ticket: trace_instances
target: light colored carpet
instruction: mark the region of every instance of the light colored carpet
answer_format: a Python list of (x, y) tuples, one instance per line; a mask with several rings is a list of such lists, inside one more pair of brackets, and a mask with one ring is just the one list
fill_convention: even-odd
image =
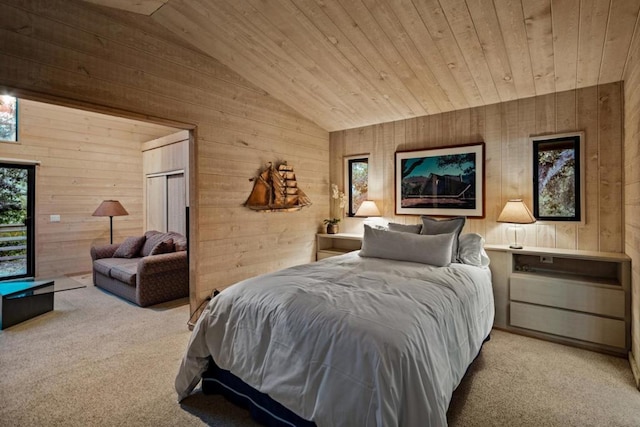
[[(176, 403), (173, 381), (190, 335), (186, 325), (189, 309), (185, 301), (142, 309), (91, 286), (57, 294), (54, 311), (0, 332), (0, 425), (15, 426), (202, 426), (256, 426), (245, 411), (216, 396), (192, 395), (181, 404)], [(455, 393), (449, 412), (449, 424), (456, 426), (640, 426), (640, 393), (635, 389), (631, 372), (626, 360), (494, 330), (490, 340)], [(74, 278), (90, 285), (90, 275)]]

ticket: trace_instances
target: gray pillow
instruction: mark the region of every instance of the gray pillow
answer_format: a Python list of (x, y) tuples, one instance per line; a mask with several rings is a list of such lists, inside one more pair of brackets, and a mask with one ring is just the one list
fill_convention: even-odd
[(409, 233), (420, 234), (422, 228), (422, 224), (410, 224), (410, 225), (395, 223), (390, 222), (388, 225), (388, 230), (390, 231), (405, 232)]
[(478, 234), (474, 233), (467, 233), (459, 236), (459, 258), (461, 263), (477, 266), (488, 266), (490, 260), (484, 249), (484, 238)]
[(139, 237), (127, 237), (124, 242), (120, 244), (116, 250), (113, 255), (114, 258), (130, 258), (137, 257), (145, 241), (145, 236), (141, 236)]
[(174, 243), (173, 239), (170, 238), (168, 239), (160, 242), (156, 244), (149, 254), (149, 256), (175, 252), (174, 251)]
[(454, 237), (453, 233), (429, 236), (402, 232), (389, 231), (377, 229), (364, 225), (364, 234), (361, 248), (359, 255), (363, 257), (371, 257), (413, 262), (427, 264), (441, 267), (449, 265), (451, 260), (451, 253)]
[(148, 232), (145, 233), (146, 239), (140, 251), (141, 256), (145, 257), (150, 255), (154, 247), (161, 242), (166, 240), (170, 237), (165, 233), (154, 231)]
[(427, 216), (421, 216), (423, 224), (421, 234), (426, 235), (434, 235), (450, 233), (455, 233), (451, 256), (451, 262), (459, 262), (458, 249), (458, 241), (460, 233), (464, 226), (466, 218), (464, 217), (457, 217), (438, 220)]

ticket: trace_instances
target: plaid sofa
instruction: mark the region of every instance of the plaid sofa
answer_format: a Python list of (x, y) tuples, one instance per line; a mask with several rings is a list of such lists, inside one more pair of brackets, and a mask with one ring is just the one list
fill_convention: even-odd
[[(189, 270), (185, 236), (173, 232), (163, 233), (156, 231), (149, 231), (142, 237), (136, 238), (142, 240), (143, 244), (139, 251), (124, 257), (118, 256), (118, 248), (129, 243), (129, 238), (123, 243), (92, 247), (90, 251), (93, 264), (93, 284), (140, 306), (144, 307), (189, 296)], [(162, 253), (156, 254), (152, 251), (160, 244), (164, 244)]]

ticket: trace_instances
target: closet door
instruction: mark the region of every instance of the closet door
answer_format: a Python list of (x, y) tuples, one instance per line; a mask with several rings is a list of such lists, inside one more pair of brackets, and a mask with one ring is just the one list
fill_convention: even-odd
[(174, 231), (186, 236), (186, 185), (184, 172), (167, 176), (167, 227), (168, 231)]
[(163, 175), (161, 176), (157, 176), (147, 177), (147, 211), (147, 230), (155, 230), (165, 232), (167, 231), (167, 177)]

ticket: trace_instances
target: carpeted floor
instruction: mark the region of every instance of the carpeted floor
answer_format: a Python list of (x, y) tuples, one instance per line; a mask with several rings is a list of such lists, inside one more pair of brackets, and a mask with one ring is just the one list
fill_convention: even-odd
[[(186, 325), (190, 308), (185, 301), (142, 309), (89, 285), (85, 288), (57, 294), (54, 311), (0, 332), (0, 426), (202, 426), (255, 426), (247, 413), (218, 397), (196, 393), (178, 405), (173, 387), (176, 371), (190, 335)], [(627, 360), (497, 331), (495, 332), (455, 393), (449, 412), (449, 425), (457, 426), (640, 426), (640, 393), (634, 386)], [(66, 280), (76, 280), (91, 284), (89, 275)]]

